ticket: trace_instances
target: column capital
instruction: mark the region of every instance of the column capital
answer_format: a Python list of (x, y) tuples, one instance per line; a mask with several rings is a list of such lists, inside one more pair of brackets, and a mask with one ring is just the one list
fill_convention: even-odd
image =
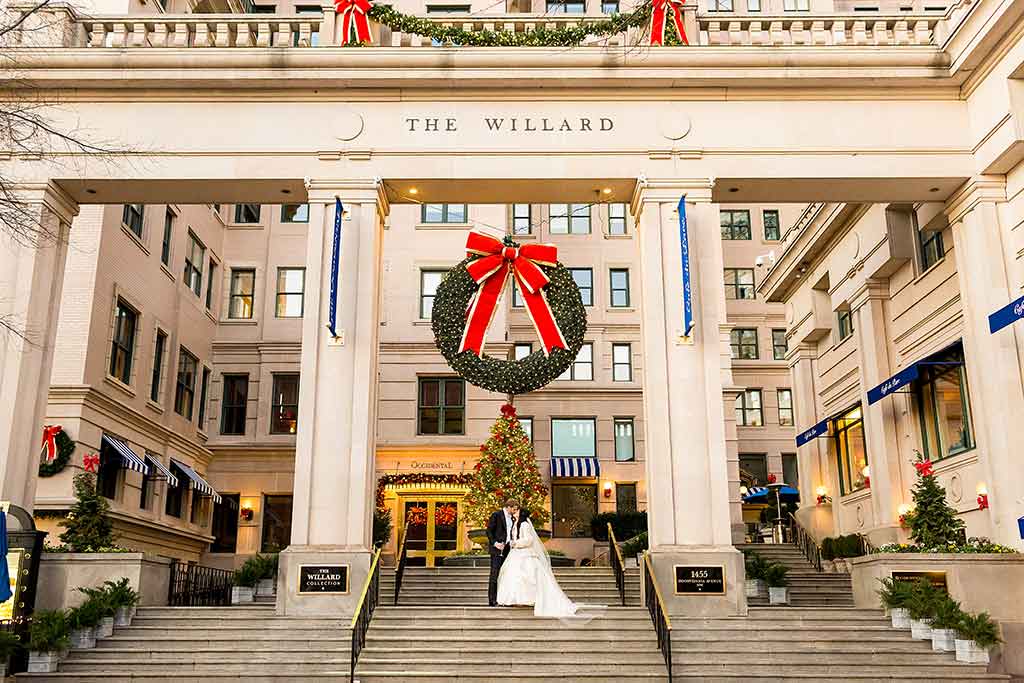
[(888, 279), (877, 279), (869, 278), (861, 282), (851, 295), (849, 301), (850, 308), (855, 311), (871, 300), (889, 300), (891, 295)]
[(12, 189), (26, 202), (43, 206), (57, 216), (64, 222), (70, 225), (72, 221), (79, 213), (79, 204), (56, 182), (51, 181), (47, 182), (18, 184)]
[(328, 203), (333, 202), (335, 198), (340, 198), (343, 202), (376, 202), (379, 213), (383, 216), (389, 215), (390, 205), (383, 182), (378, 178), (332, 179), (306, 178), (304, 182), (310, 203)]
[(638, 215), (641, 206), (646, 203), (677, 203), (684, 194), (690, 202), (699, 203), (711, 203), (714, 184), (714, 178), (648, 178), (642, 175), (637, 181), (631, 203), (633, 214)]
[(947, 216), (950, 224), (958, 222), (979, 204), (985, 202), (1006, 202), (1006, 183), (1005, 176), (985, 175), (972, 177), (955, 191), (945, 203), (944, 212)]

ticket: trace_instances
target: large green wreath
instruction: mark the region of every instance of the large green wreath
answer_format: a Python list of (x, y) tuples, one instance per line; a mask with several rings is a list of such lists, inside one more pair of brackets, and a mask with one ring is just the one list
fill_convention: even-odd
[(41, 477), (52, 477), (65, 469), (75, 449), (76, 444), (66, 433), (63, 429), (55, 434), (55, 440), (57, 451), (54, 461), (50, 463), (41, 460), (39, 467), (38, 474)]
[(586, 313), (580, 292), (568, 269), (559, 263), (554, 266), (540, 266), (550, 280), (544, 290), (554, 317), (568, 345), (569, 349), (555, 349), (547, 356), (539, 349), (524, 359), (513, 361), (484, 355), (479, 357), (471, 351), (458, 352), (467, 321), (466, 312), (478, 286), (465, 267), (475, 256), (465, 260), (449, 271), (438, 286), (433, 304), (432, 323), (436, 344), (449, 365), (461, 376), (474, 385), (492, 391), (515, 395), (524, 394), (542, 387), (560, 376), (573, 362), (583, 343), (587, 327)]

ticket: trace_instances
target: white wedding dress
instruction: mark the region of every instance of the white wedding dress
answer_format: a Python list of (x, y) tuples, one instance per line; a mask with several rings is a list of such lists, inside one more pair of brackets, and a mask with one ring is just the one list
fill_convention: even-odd
[(568, 619), (591, 619), (603, 613), (605, 606), (577, 604), (569, 599), (559, 585), (554, 575), (548, 555), (529, 519), (520, 524), (518, 539), (513, 540), (512, 549), (501, 567), (498, 580), (497, 603), (504, 606), (534, 606), (534, 616)]

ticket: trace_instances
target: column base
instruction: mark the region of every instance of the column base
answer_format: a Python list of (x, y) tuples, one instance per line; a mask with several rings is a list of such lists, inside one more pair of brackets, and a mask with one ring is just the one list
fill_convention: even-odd
[[(743, 554), (733, 546), (661, 546), (651, 550), (650, 556), (661, 593), (670, 617), (707, 617), (744, 616), (748, 613), (745, 592), (745, 569)], [(675, 566), (723, 567), (725, 590), (724, 594), (679, 593), (676, 589)]]
[[(290, 546), (280, 553), (277, 587), (276, 614), (280, 616), (303, 616), (351, 619), (362, 594), (368, 574), (371, 557), (370, 551), (340, 546)], [(336, 590), (336, 586), (326, 586), (323, 592), (309, 591), (314, 586), (306, 585), (307, 590), (300, 592), (301, 567), (312, 569), (316, 567), (347, 567), (348, 580), (343, 592)]]

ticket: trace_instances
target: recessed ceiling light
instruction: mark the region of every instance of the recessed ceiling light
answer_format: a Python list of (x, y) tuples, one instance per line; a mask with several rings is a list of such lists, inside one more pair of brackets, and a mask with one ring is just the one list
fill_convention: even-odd
[(281, 190), (282, 194), (291, 194), (291, 190), (289, 189), (283, 189)]
[(735, 193), (739, 191), (739, 188), (737, 187), (732, 187), (727, 190), (731, 193)]
[(414, 187), (410, 188), (409, 189), (409, 194), (414, 195), (418, 194), (418, 189)]
[(86, 189), (86, 193), (92, 195), (94, 195), (98, 192), (94, 189), (88, 188)]
[(929, 192), (933, 193), (938, 192), (940, 188), (937, 187), (933, 187), (929, 189)]
[(611, 189), (607, 187), (602, 189), (602, 193), (606, 195), (611, 194), (612, 190)]

